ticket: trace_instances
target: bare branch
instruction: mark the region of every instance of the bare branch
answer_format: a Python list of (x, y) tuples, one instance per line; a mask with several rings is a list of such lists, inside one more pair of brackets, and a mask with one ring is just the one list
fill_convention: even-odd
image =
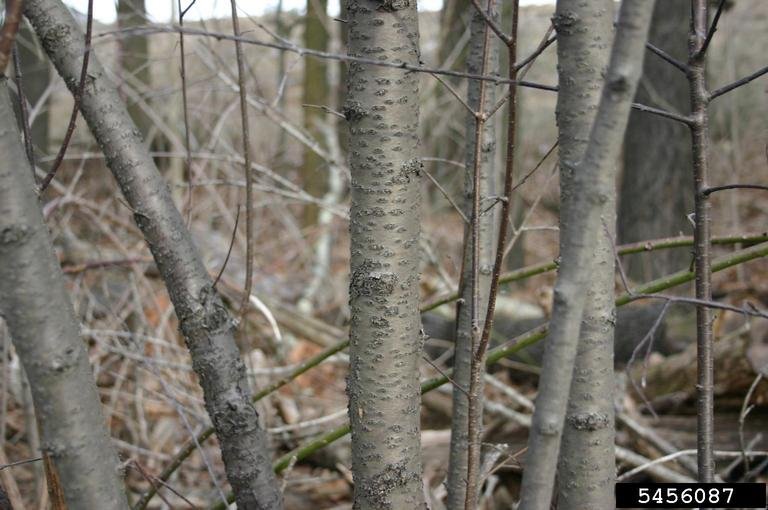
[(703, 56), (706, 52), (716, 31), (717, 31), (717, 26), (723, 10), (726, 0), (720, 0), (715, 14), (712, 22), (708, 31), (705, 39), (701, 47), (698, 51), (697, 56)]
[(731, 185), (726, 185), (710, 187), (704, 190), (703, 193), (706, 197), (707, 196), (715, 192), (724, 190), (741, 189), (754, 189), (759, 190), (768, 191), (768, 186), (763, 185), (743, 184), (729, 184)]
[(684, 63), (676, 59), (661, 49), (649, 42), (647, 42), (645, 47), (653, 53), (672, 65), (684, 73), (688, 73), (688, 66)]
[(737, 88), (747, 84), (756, 79), (768, 73), (768, 66), (766, 66), (745, 77), (732, 83), (719, 88), (711, 93), (709, 99), (712, 100), (725, 94)]
[(638, 103), (632, 103), (632, 108), (636, 110), (653, 114), (660, 116), (683, 123), (687, 125), (690, 125), (692, 121), (689, 117), (654, 107)]
[(3, 75), (11, 58), (11, 54), (22, 17), (23, 0), (6, 0), (5, 5), (5, 17), (4, 22), (0, 30), (0, 75)]
[(472, 3), (475, 9), (483, 18), (485, 22), (498, 37), (503, 41), (505, 45), (509, 46), (513, 42), (513, 38), (506, 34), (503, 30), (499, 25), (479, 3), (478, 0), (471, 0)]
[[(502, 84), (511, 83), (509, 79), (491, 75), (480, 75), (458, 71), (413, 64), (405, 62), (398, 63), (344, 54), (337, 54), (289, 45), (265, 41), (223, 33), (184, 27), (172, 27), (160, 25), (150, 25), (143, 27), (133, 27), (105, 32), (97, 35), (97, 37), (104, 37), (126, 35), (169, 33), (183, 33), (189, 35), (216, 38), (214, 39), (233, 41), (238, 40), (245, 44), (249, 44), (298, 54), (302, 56), (334, 60), (345, 62), (355, 62), (367, 65), (403, 69), (408, 71), (430, 73), (466, 79), (486, 81)], [(557, 86), (521, 80), (514, 83), (518, 86), (550, 91), (558, 91)]]

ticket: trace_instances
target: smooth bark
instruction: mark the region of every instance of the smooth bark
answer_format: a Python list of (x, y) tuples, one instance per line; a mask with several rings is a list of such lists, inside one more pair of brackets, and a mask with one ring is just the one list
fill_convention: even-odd
[[(521, 492), (521, 509), (546, 509), (550, 507), (561, 439), (569, 394), (586, 295), (583, 291), (592, 276), (594, 264), (594, 246), (602, 229), (600, 215), (614, 172), (631, 105), (642, 68), (643, 55), (653, 4), (653, 0), (624, 0), (621, 5), (609, 67), (595, 121), (590, 132), (584, 158), (576, 167), (563, 165), (563, 171), (572, 173), (570, 198), (575, 216), (566, 220), (571, 224), (566, 233), (561, 233), (559, 274), (554, 291), (554, 304), (537, 399), (531, 429)], [(598, 39), (601, 34), (591, 34)]]
[[(614, 257), (611, 243), (616, 217), (614, 175), (610, 171), (599, 184), (606, 198), (600, 207), (600, 222), (606, 229), (600, 228), (593, 250), (594, 270), (585, 288), (586, 296), (564, 428), (558, 468), (558, 508), (580, 510), (587, 508), (615, 508), (614, 483), (615, 475), (614, 440), (614, 339), (615, 309), (613, 301), (614, 279)], [(583, 158), (588, 142), (582, 133), (588, 133), (594, 120), (600, 99), (600, 91), (609, 59), (613, 17), (613, 0), (593, 0), (589, 2), (559, 2), (553, 20), (558, 39), (558, 70), (560, 87), (556, 114), (559, 130), (559, 155), (561, 163), (561, 203), (560, 234), (564, 240), (574, 236), (572, 219), (581, 213), (574, 206), (574, 187), (578, 163)]]
[[(139, 132), (95, 54), (89, 64), (88, 78), (81, 103), (81, 111), (95, 137), (105, 154), (107, 162), (134, 214), (134, 219), (144, 235), (167, 287), (204, 393), (206, 407), (219, 439), (228, 479), (236, 495), (239, 507), (249, 509), (272, 509), (281, 507), (281, 496), (272, 471), (267, 437), (252, 402), (244, 366), (233, 338), (233, 321), (217, 293), (180, 214), (173, 204), (169, 190), (144, 146)], [(59, 0), (30, 0), (25, 3), (25, 14), (32, 23), (47, 53), (71, 90), (76, 87), (84, 50), (82, 33), (66, 7)]]
[[(694, 209), (694, 237), (695, 293), (697, 300), (712, 301), (711, 276), (711, 207), (708, 194), (709, 140), (708, 124), (709, 120), (708, 109), (710, 98), (706, 85), (706, 55), (701, 51), (708, 31), (708, 6), (706, 0), (691, 0), (692, 19), (690, 23), (688, 73), (692, 121), (690, 125), (692, 142)], [(713, 452), (714, 448), (714, 347), (712, 310), (706, 306), (696, 306), (697, 353), (697, 446), (698, 482), (703, 483), (713, 483), (715, 463)]]
[(106, 509), (129, 509), (118, 467), (118, 458), (106, 426), (84, 342), (80, 338), (79, 325), (66, 292), (64, 280), (35, 192), (35, 184), (16, 123), (5, 77), (0, 82), (0, 153), (4, 154), (0, 168), (0, 313), (7, 323), (15, 347), (29, 379), (42, 441), (42, 449), (53, 461), (60, 476), (67, 503), (71, 509), (95, 510)]
[[(470, 225), (465, 224), (461, 281), (461, 299), (456, 308), (456, 338), (454, 354), (454, 378), (453, 399), (449, 464), (447, 487), (448, 491), (447, 508), (453, 510), (464, 509), (467, 485), (468, 449), (468, 423), (469, 405), (467, 395), (470, 385), (470, 377), (473, 346), (472, 300), (474, 291), (478, 293), (477, 329), (483, 331), (490, 288), (496, 235), (498, 224), (498, 207), (494, 207), (478, 217), (478, 263), (477, 282), (473, 284), (474, 274), (472, 263), (472, 255), (474, 247)], [(479, 173), (479, 196), (482, 205), (489, 206), (481, 199), (495, 196), (497, 188), (495, 166), (495, 135), (493, 122), (478, 122), (476, 114), (467, 112), (466, 127), (464, 206), (464, 216), (471, 219), (474, 194), (474, 177), (476, 166)], [(481, 14), (472, 10), (467, 59), (467, 73), (484, 74), (498, 71), (499, 53), (497, 45)], [(495, 102), (494, 87), (472, 79), (467, 86), (467, 105), (475, 112), (488, 112)], [(481, 130), (480, 136), (476, 133), (479, 125)], [(494, 7), (494, 18), (499, 19)]]
[[(343, 109), (350, 127), (351, 203), (350, 222), (351, 248), (350, 288), (350, 372), (348, 381), (349, 411), (352, 434), (352, 469), (355, 482), (354, 505), (357, 510), (424, 508), (420, 443), (420, 392), (418, 367), (422, 349), (419, 311), (420, 163), (418, 151), (418, 75), (401, 69), (350, 62), (348, 70), (348, 95)], [(419, 38), (416, 1), (349, 0), (347, 13), (350, 55), (414, 64), (419, 62)]]

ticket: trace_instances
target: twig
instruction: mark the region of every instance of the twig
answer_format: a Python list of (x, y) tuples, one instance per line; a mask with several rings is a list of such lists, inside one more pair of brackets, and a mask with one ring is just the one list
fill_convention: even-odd
[(488, 27), (503, 41), (505, 45), (509, 46), (513, 41), (514, 36), (511, 37), (505, 33), (499, 25), (483, 7), (479, 4), (478, 0), (471, 0), (476, 12), (480, 14)]
[(67, 129), (63, 141), (56, 158), (50, 170), (41, 182), (38, 192), (41, 195), (49, 185), (61, 165), (74, 132), (75, 127), (81, 100), (84, 93), (89, 58), (91, 49), (93, 14), (93, 0), (88, 0), (88, 4), (85, 39), (85, 47), (80, 77), (77, 88), (73, 93), (73, 98), (74, 102)]
[(750, 470), (748, 457), (746, 453), (746, 449), (744, 433), (744, 425), (747, 417), (753, 408), (754, 406), (749, 405), (749, 402), (756, 388), (763, 378), (762, 372), (756, 376), (744, 398), (738, 420), (738, 430), (740, 447), (742, 452), (742, 457), (744, 465), (744, 471), (749, 472)]
[(632, 103), (632, 108), (636, 110), (653, 114), (677, 121), (685, 124), (690, 126), (692, 122), (691, 118), (677, 113), (646, 105), (638, 103)]
[(218, 40), (239, 41), (243, 43), (299, 54), (303, 56), (347, 62), (356, 62), (362, 64), (401, 69), (409, 71), (436, 74), (474, 80), (486, 81), (500, 84), (507, 83), (513, 83), (518, 86), (550, 91), (558, 91), (557, 86), (537, 83), (522, 80), (514, 82), (499, 76), (468, 73), (464, 72), (413, 64), (389, 62), (371, 58), (353, 56), (345, 54), (337, 54), (289, 45), (264, 41), (241, 36), (234, 36), (229, 34), (185, 27), (172, 27), (161, 25), (149, 25), (144, 27), (136, 27), (104, 32), (97, 35), (97, 37), (104, 37), (120, 35), (154, 34), (161, 33), (178, 33), (182, 32), (187, 35), (210, 37)]
[(520, 187), (525, 184), (530, 177), (539, 169), (544, 162), (554, 151), (558, 145), (557, 139), (553, 144), (547, 151), (540, 159), (531, 171), (528, 172), (520, 181), (516, 183), (511, 187), (510, 192), (511, 193), (515, 191)]
[(42, 456), (38, 457), (12, 462), (6, 464), (0, 465), (0, 471), (9, 468), (24, 465), (31, 463), (37, 462), (42, 460), (43, 458)]
[(712, 100), (725, 94), (754, 80), (767, 73), (768, 73), (768, 65), (751, 74), (732, 83), (719, 88), (715, 90), (709, 95), (709, 99)]
[[(619, 475), (616, 480), (618, 482), (625, 480), (653, 466), (671, 461), (681, 456), (692, 455), (696, 454), (697, 450), (691, 449), (683, 450), (660, 457)], [(742, 455), (742, 452), (734, 451), (713, 451), (713, 457), (726, 458), (733, 458)], [(768, 456), (768, 452), (764, 451), (752, 451), (745, 453), (750, 456)]]
[(229, 245), (228, 250), (222, 265), (217, 275), (212, 284), (212, 288), (215, 289), (221, 277), (222, 276), (230, 258), (235, 241), (240, 214), (240, 205), (238, 204), (236, 212), (235, 220), (231, 239)]
[(714, 35), (717, 30), (717, 26), (723, 10), (726, 0), (720, 0), (715, 14), (712, 22), (708, 31), (705, 39), (701, 47), (698, 51), (696, 57), (703, 57), (705, 54), (712, 39)]
[[(184, 145), (185, 149), (184, 170), (186, 176), (188, 187), (185, 207), (186, 211), (186, 220), (188, 227), (191, 223), (191, 213), (192, 209), (194, 176), (192, 173), (191, 158), (191, 132), (189, 122), (188, 95), (188, 90), (186, 76), (186, 62), (184, 33), (179, 31), (180, 67), (180, 73), (182, 97), (182, 104), (184, 131)], [(179, 24), (183, 29), (184, 23), (184, 16), (195, 4), (196, 0), (192, 0), (186, 8), (182, 8), (182, 0), (177, 0), (179, 12)]]
[(444, 188), (427, 170), (423, 170), (425, 174), (430, 180), (434, 184), (460, 216), (466, 225), (469, 221), (465, 214), (458, 205), (452, 198), (448, 192)]
[(743, 184), (732, 184), (730, 185), (726, 185), (710, 187), (704, 190), (703, 193), (706, 196), (718, 191), (726, 190), (739, 189), (754, 189), (759, 190), (768, 191), (768, 186), (763, 185)]
[(645, 47), (653, 53), (658, 56), (684, 73), (688, 73), (688, 68), (686, 64), (676, 59), (661, 49), (649, 42), (647, 42)]
[(452, 385), (454, 387), (460, 391), (468, 398), (470, 398), (468, 391), (456, 382), (451, 376), (447, 374), (430, 359), (426, 356), (423, 356), (423, 359), (442, 376), (446, 378)]
[[(250, 169), (251, 165), (250, 146), (250, 135), (248, 115), (248, 106), (246, 98), (245, 79), (245, 65), (241, 41), (235, 39), (235, 49), (238, 72), (238, 85), (240, 101), (242, 134), (246, 188), (246, 270), (243, 300), (240, 307), (240, 315), (244, 317), (250, 302), (253, 276), (254, 236), (253, 227), (254, 222), (253, 213), (253, 175)], [(233, 31), (236, 37), (240, 37), (239, 19), (237, 13), (236, 0), (231, 0), (231, 8)]]
[(457, 99), (468, 112), (476, 118), (478, 114), (456, 90), (449, 83), (442, 79), (440, 75), (435, 73), (431, 73), (433, 77), (447, 89), (455, 99)]
[(0, 75), (4, 74), (11, 56), (12, 51), (22, 17), (23, 5), (23, 0), (6, 0), (5, 5), (5, 17), (4, 22), (0, 30)]

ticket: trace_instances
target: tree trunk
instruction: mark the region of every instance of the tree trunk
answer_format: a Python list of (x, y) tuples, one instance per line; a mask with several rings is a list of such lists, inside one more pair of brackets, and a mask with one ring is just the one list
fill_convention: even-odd
[[(419, 362), (422, 350), (419, 310), (420, 163), (418, 151), (418, 75), (395, 68), (364, 65), (352, 62), (348, 71), (348, 96), (343, 110), (350, 126), (351, 205), (350, 220), (351, 250), (350, 287), (350, 373), (348, 381), (349, 411), (352, 435), (352, 468), (355, 481), (354, 505), (357, 510), (421, 508), (425, 505), (421, 479)], [(350, 55), (419, 64), (419, 37), (416, 1), (349, 0), (348, 4), (349, 50)]]
[(0, 131), (0, 151), (3, 155), (3, 163), (0, 167), (0, 311), (7, 324), (16, 349), (29, 379), (42, 439), (44, 453), (50, 455), (60, 475), (67, 503), (71, 509), (129, 509), (118, 467), (118, 458), (107, 430), (85, 346), (80, 337), (78, 323), (65, 289), (64, 280), (40, 208), (32, 175), (16, 124), (6, 80), (0, 81), (0, 118), (4, 124)]
[[(647, 33), (653, 6), (653, 0), (624, 0), (621, 5), (614, 44), (598, 110), (590, 132), (583, 159), (574, 167), (572, 162), (561, 160), (561, 173), (571, 185), (562, 191), (568, 198), (569, 210), (561, 209), (560, 266), (554, 293), (554, 306), (548, 335), (535, 411), (533, 416), (522, 486), (521, 509), (528, 510), (550, 508), (563, 426), (566, 413), (586, 296), (583, 290), (592, 278), (595, 265), (594, 247), (603, 228), (600, 217), (603, 205), (608, 199), (632, 100), (641, 71)], [(571, 1), (559, 0), (558, 11), (564, 13)], [(591, 34), (594, 45), (609, 34)], [(575, 115), (584, 115), (584, 108), (577, 107)], [(580, 60), (586, 56), (582, 53), (573, 57)], [(560, 22), (573, 23), (574, 19), (565, 19)]]
[[(470, 386), (470, 373), (472, 354), (472, 292), (476, 287), (479, 294), (478, 330), (482, 331), (486, 317), (498, 227), (498, 207), (492, 207), (489, 212), (479, 217), (479, 275), (477, 285), (473, 285), (472, 253), (473, 249), (471, 226), (465, 223), (461, 283), (461, 300), (457, 307), (457, 326), (454, 359), (454, 380), (459, 387), (454, 386), (449, 469), (447, 487), (448, 491), (447, 508), (453, 510), (464, 509), (467, 484), (468, 452), (468, 419), (469, 405), (466, 392)], [(497, 177), (495, 169), (495, 155), (496, 135), (493, 121), (483, 123), (480, 151), (476, 151), (477, 121), (475, 114), (467, 113), (465, 124), (466, 128), (464, 206), (465, 217), (471, 218), (474, 192), (473, 178), (476, 165), (480, 165), (480, 199), (497, 195)], [(498, 71), (499, 53), (494, 33), (487, 34), (489, 43), (486, 50), (486, 38), (487, 26), (482, 16), (471, 7), (472, 11), (466, 70), (473, 74), (492, 74)], [(474, 111), (483, 110), (487, 114), (495, 103), (494, 87), (472, 79), (468, 82), (467, 103)], [(480, 104), (481, 87), (485, 87), (483, 105)], [(481, 202), (481, 209), (488, 207), (490, 202)], [(476, 162), (476, 153), (481, 157)], [(498, 20), (498, 12), (493, 17)]]
[[(610, 231), (598, 233), (594, 249), (594, 269), (586, 287), (586, 296), (558, 466), (558, 509), (615, 508), (614, 483), (615, 478), (613, 374), (615, 309), (614, 304), (614, 257), (610, 239), (615, 229), (615, 185), (612, 173), (606, 177), (603, 189), (606, 199), (600, 207), (601, 222)], [(613, 16), (613, 0), (594, 0), (590, 2), (558, 3), (554, 21), (558, 39), (558, 68), (560, 85), (556, 115), (559, 129), (559, 152), (562, 168), (575, 167), (582, 160), (588, 142), (582, 135), (590, 131), (600, 99), (600, 90), (609, 58)], [(578, 234), (569, 230), (574, 226), (567, 218), (579, 212), (573, 208), (575, 173), (567, 170), (561, 173), (561, 219), (560, 235), (566, 239)]]
[[(304, 127), (318, 142), (323, 140), (323, 131), (318, 124), (327, 122), (328, 113), (317, 107), (322, 106), (331, 107), (331, 102), (327, 63), (324, 59), (304, 58), (303, 103)], [(330, 36), (328, 32), (327, 0), (307, 0), (306, 7), (307, 11), (304, 20), (304, 46), (313, 50), (328, 51)], [(304, 151), (301, 175), (304, 190), (314, 197), (322, 198), (327, 191), (328, 171), (327, 164), (314, 150), (304, 147)], [(318, 205), (313, 203), (304, 204), (303, 223), (305, 227), (312, 226), (317, 223), (319, 210)]]
[[(686, 216), (693, 211), (693, 198), (688, 191), (690, 184), (691, 152), (689, 131), (684, 124), (638, 111), (632, 111), (624, 142), (624, 168), (620, 186), (618, 221), (618, 239), (621, 244), (690, 233), (691, 226)], [(683, 113), (689, 111), (689, 91), (685, 75), (667, 62), (654, 55), (648, 55), (644, 63), (643, 74), (636, 97), (637, 102)], [(652, 18), (649, 41), (683, 63), (687, 60), (687, 28), (690, 22), (690, 0), (668, 0), (657, 3)], [(624, 267), (629, 277), (637, 281), (654, 279), (689, 266), (691, 260), (690, 249), (679, 249), (657, 254), (638, 254), (624, 259)]]
[[(143, 96), (145, 89), (149, 87), (151, 82), (150, 71), (148, 65), (149, 50), (147, 36), (143, 34), (127, 35), (118, 38), (119, 44), (118, 58), (122, 81), (135, 89), (138, 95)], [(119, 29), (123, 30), (145, 25), (147, 21), (145, 0), (117, 0), (117, 20)], [(140, 130), (142, 135), (146, 137), (152, 124), (149, 118), (144, 112), (139, 105), (134, 102), (127, 102), (128, 112), (136, 125)]]
[[(80, 106), (83, 116), (105, 154), (107, 162), (134, 214), (134, 219), (144, 235), (167, 287), (204, 393), (206, 408), (216, 430), (227, 474), (240, 507), (250, 509), (272, 509), (281, 507), (281, 496), (271, 466), (267, 437), (251, 399), (251, 393), (243, 364), (233, 337), (233, 321), (212, 285), (211, 280), (180, 214), (173, 204), (169, 190), (144, 146), (137, 130), (96, 56), (91, 54), (87, 81)], [(32, 23), (47, 53), (71, 90), (77, 86), (84, 50), (82, 33), (66, 7), (59, 0), (30, 0), (25, 3), (25, 14)]]

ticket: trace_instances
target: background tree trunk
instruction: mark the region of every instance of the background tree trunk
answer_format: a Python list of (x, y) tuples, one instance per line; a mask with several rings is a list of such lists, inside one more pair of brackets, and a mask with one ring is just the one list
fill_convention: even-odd
[[(134, 88), (141, 97), (151, 85), (151, 78), (149, 66), (149, 52), (148, 39), (146, 35), (128, 35), (119, 37), (119, 67), (122, 74), (121, 78), (130, 87)], [(117, 20), (119, 29), (123, 30), (145, 25), (147, 20), (145, 0), (117, 0)], [(148, 135), (152, 122), (137, 103), (126, 101), (128, 112), (144, 137)]]
[(40, 208), (31, 169), (17, 128), (6, 80), (0, 81), (0, 151), (3, 155), (0, 173), (0, 312), (7, 323), (15, 347), (29, 379), (42, 439), (42, 449), (54, 462), (60, 475), (67, 503), (71, 509), (129, 509), (118, 467), (118, 458), (107, 430), (85, 346), (79, 335), (79, 327), (65, 289), (64, 280)]
[[(688, 190), (690, 186), (691, 152), (689, 129), (682, 123), (633, 110), (625, 138), (623, 179), (621, 179), (618, 215), (618, 239), (620, 244), (691, 233), (691, 225), (686, 216), (693, 211), (693, 199)], [(683, 113), (688, 112), (690, 107), (688, 83), (684, 74), (661, 58), (651, 54), (645, 59), (643, 73), (636, 97), (637, 102)], [(687, 29), (690, 22), (690, 0), (666, 0), (655, 5), (648, 41), (682, 62), (687, 60)], [(688, 266), (691, 261), (690, 249), (678, 249), (656, 254), (639, 254), (624, 258), (624, 267), (629, 277), (638, 281), (654, 279)]]
[[(324, 59), (304, 58), (303, 101), (304, 128), (316, 139), (322, 143), (324, 136), (319, 124), (326, 122), (328, 114), (317, 106), (332, 107), (327, 63)], [(304, 47), (320, 51), (328, 51), (330, 36), (328, 31), (327, 0), (307, 0), (304, 22)], [(315, 152), (305, 147), (301, 171), (301, 176), (304, 190), (314, 197), (321, 198), (327, 192), (328, 170), (326, 162)], [(316, 225), (318, 217), (319, 209), (317, 204), (308, 203), (304, 205), (303, 223), (304, 227)]]
[[(169, 189), (153, 162), (119, 96), (96, 56), (91, 54), (88, 71), (89, 79), (84, 89), (80, 109), (92, 132), (105, 154), (107, 162), (134, 214), (134, 219), (144, 235), (168, 290), (204, 394), (206, 408), (216, 430), (228, 478), (240, 506), (249, 509), (274, 509), (281, 507), (281, 495), (272, 470), (267, 437), (251, 399), (251, 393), (244, 365), (233, 337), (233, 321), (214, 288), (212, 282), (180, 214), (173, 204)], [(25, 3), (25, 14), (33, 25), (47, 53), (71, 90), (77, 86), (84, 52), (83, 34), (67, 8), (59, 0), (30, 0)]]
[[(466, 392), (470, 385), (470, 373), (472, 354), (472, 291), (476, 287), (479, 294), (478, 329), (482, 331), (486, 317), (498, 228), (498, 207), (494, 207), (479, 217), (479, 281), (473, 286), (472, 254), (473, 250), (471, 226), (465, 223), (461, 281), (461, 302), (457, 305), (456, 334), (453, 378), (460, 388), (453, 386), (453, 398), (447, 508), (453, 510), (464, 509), (467, 482), (468, 438), (468, 401)], [(493, 120), (483, 123), (480, 151), (476, 152), (477, 119), (473, 113), (467, 113), (465, 123), (466, 128), (464, 203), (463, 207), (466, 218), (471, 218), (474, 189), (473, 181), (476, 164), (480, 164), (480, 187), (478, 191), (482, 200), (497, 195), (497, 173), (495, 167), (496, 132)], [(488, 42), (486, 50), (486, 34), (489, 30), (482, 16), (470, 5), (466, 5), (471, 11), (470, 38), (466, 63), (466, 72), (474, 74), (492, 74), (498, 71), (499, 53), (495, 34), (488, 33)], [(467, 104), (475, 111), (483, 110), (487, 114), (495, 103), (494, 86), (472, 79), (467, 86)], [(480, 210), (484, 210), (490, 205), (490, 201), (483, 201)], [(485, 88), (483, 105), (480, 104), (481, 87)], [(498, 13), (494, 12), (494, 19), (499, 20)], [(480, 154), (480, 160), (476, 162), (476, 154)]]
[[(350, 287), (350, 370), (348, 382), (349, 412), (352, 435), (352, 465), (355, 482), (354, 506), (357, 510), (424, 508), (420, 443), (420, 405), (419, 362), (422, 351), (419, 309), (420, 163), (418, 151), (418, 75), (394, 68), (364, 65), (352, 62), (348, 68), (348, 96), (343, 110), (350, 126), (351, 205), (350, 220), (351, 250)], [(349, 51), (350, 55), (419, 64), (419, 36), (416, 3), (373, 0), (349, 0), (348, 5)]]
[[(586, 302), (584, 309), (558, 465), (558, 508), (565, 510), (615, 508), (614, 482), (615, 478), (614, 437), (614, 318), (614, 256), (610, 238), (615, 230), (616, 205), (613, 173), (603, 182), (606, 199), (601, 205), (600, 218), (608, 231), (598, 233), (593, 255), (595, 267), (586, 287)], [(609, 57), (613, 15), (613, 0), (596, 0), (589, 2), (559, 3), (553, 20), (557, 33), (558, 67), (560, 87), (556, 115), (559, 128), (559, 155), (562, 168), (576, 167), (583, 157), (588, 142), (582, 135), (590, 131), (600, 99), (600, 92)], [(561, 174), (561, 211), (564, 216), (578, 212), (573, 208), (574, 172), (564, 170)], [(569, 230), (573, 224), (563, 219), (559, 233), (567, 239), (573, 234)]]

